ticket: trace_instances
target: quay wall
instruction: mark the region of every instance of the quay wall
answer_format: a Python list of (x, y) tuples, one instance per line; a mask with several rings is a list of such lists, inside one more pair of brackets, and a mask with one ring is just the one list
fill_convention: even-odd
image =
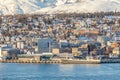
[[(60, 60), (51, 60), (43, 61), (31, 60), (32, 61), (28, 60), (29, 61), (25, 60), (0, 60), (0, 63), (33, 63), (46, 64), (64, 64), (62, 63), (67, 64), (76, 64), (76, 62), (71, 62), (73, 63), (69, 62), (67, 63), (65, 62), (67, 61), (63, 62)], [(102, 59), (99, 64), (112, 63), (120, 63), (120, 58), (118, 59)], [(86, 63), (82, 62), (84, 63), (81, 64), (88, 64)], [(79, 64), (79, 63), (78, 62), (78, 64)]]
[(102, 58), (101, 63), (120, 63), (120, 58), (113, 58), (115, 59), (110, 58), (108, 59), (103, 59)]
[(33, 63), (46, 64), (58, 64), (62, 62), (58, 60), (54, 60), (42, 61), (38, 61), (34, 60), (32, 61), (28, 61), (24, 60), (26, 61), (20, 60), (2, 60), (4, 61), (0, 61), (2, 63)]

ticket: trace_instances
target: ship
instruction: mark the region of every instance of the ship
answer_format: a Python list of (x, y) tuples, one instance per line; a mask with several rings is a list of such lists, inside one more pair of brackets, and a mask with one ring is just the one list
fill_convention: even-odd
[(89, 58), (85, 58), (87, 59), (61, 59), (61, 63), (64, 64), (100, 64), (101, 62), (101, 60), (99, 59)]

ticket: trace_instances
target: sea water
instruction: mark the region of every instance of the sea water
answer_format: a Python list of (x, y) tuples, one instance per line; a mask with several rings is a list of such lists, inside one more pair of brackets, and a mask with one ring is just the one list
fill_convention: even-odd
[(15, 63), (17, 64), (9, 63), (0, 63), (0, 80), (120, 80), (120, 64), (19, 64)]

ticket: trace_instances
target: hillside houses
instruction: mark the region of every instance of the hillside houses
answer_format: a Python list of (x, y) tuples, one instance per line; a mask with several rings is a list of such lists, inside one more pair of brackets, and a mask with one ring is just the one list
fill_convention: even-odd
[[(47, 14), (41, 15), (35, 14), (37, 15), (28, 15), (2, 16), (0, 17), (1, 21), (0, 28), (0, 44), (2, 45), (6, 45), (4, 44), (10, 45), (14, 48), (18, 49), (22, 52), (21, 53), (27, 54), (28, 53), (41, 53), (45, 51), (52, 51), (52, 48), (58, 48), (63, 50), (65, 48), (70, 48), (70, 49), (74, 47), (78, 48), (82, 48), (82, 46), (84, 50), (82, 51), (88, 50), (84, 47), (86, 47), (86, 44), (94, 44), (97, 42), (101, 43), (102, 46), (100, 46), (99, 45), (99, 50), (101, 50), (105, 47), (106, 48), (111, 47), (110, 49), (114, 49), (115, 47), (112, 47), (112, 44), (114, 45), (114, 43), (119, 44), (116, 47), (119, 47), (120, 35), (119, 37), (120, 23), (120, 18), (110, 15), (112, 17), (108, 17), (109, 15), (98, 13), (102, 16), (98, 16), (97, 14), (92, 14), (86, 13), (85, 15), (81, 14), (77, 14), (76, 16), (71, 16), (75, 14), (68, 15), (64, 14), (55, 14), (51, 15)], [(44, 48), (41, 44), (43, 44), (44, 42), (47, 46), (43, 51), (41, 47), (43, 47)], [(50, 49), (49, 46), (49, 42), (50, 42), (49, 38), (53, 40), (50, 44), (51, 45), (52, 45)], [(39, 42), (39, 41), (41, 39), (42, 41), (40, 45)], [(97, 46), (94, 50), (97, 50), (98, 48)], [(92, 16), (88, 16), (88, 14), (90, 15)], [(47, 41), (45, 40), (48, 39)], [(80, 50), (82, 49), (77, 49)]]

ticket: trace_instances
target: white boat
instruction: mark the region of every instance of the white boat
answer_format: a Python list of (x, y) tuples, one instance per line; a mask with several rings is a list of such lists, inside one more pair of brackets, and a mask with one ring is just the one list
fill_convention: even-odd
[(101, 60), (99, 59), (87, 58), (85, 59), (61, 59), (61, 62), (64, 64), (100, 64)]

